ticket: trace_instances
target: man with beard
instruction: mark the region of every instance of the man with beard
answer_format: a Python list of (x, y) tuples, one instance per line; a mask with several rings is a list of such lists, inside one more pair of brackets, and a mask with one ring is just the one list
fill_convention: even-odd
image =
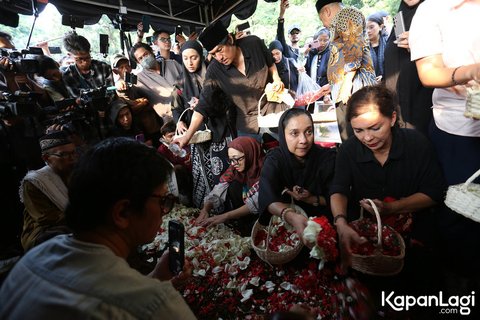
[(278, 20), (277, 33), (276, 39), (282, 44), (283, 48), (283, 55), (288, 58), (291, 58), (297, 61), (302, 58), (302, 52), (300, 52), (299, 42), (301, 31), (300, 26), (296, 24), (293, 25), (288, 28), (288, 36), (291, 44), (287, 45), (284, 34), (284, 16), (285, 12), (289, 5), (288, 0), (282, 0), (280, 6), (280, 12)]

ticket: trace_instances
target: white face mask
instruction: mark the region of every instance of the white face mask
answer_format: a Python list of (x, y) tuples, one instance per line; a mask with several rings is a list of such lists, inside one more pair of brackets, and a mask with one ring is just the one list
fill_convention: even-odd
[(150, 55), (146, 57), (142, 59), (142, 60), (140, 63), (143, 68), (148, 69), (153, 69), (155, 66), (157, 62), (155, 59), (156, 58), (152, 55)]

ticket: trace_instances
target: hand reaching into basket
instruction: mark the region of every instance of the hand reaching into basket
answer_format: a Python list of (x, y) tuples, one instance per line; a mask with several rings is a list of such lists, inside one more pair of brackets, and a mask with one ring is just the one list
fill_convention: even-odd
[(339, 242), (341, 258), (341, 265), (343, 270), (346, 271), (351, 264), (351, 259), (352, 249), (356, 246), (361, 245), (367, 242), (367, 238), (359, 236), (359, 234), (349, 226), (346, 220), (340, 219), (336, 224), (337, 228), (337, 232), (339, 237)]
[[(372, 200), (376, 206), (380, 215), (386, 215), (390, 213), (389, 207), (390, 209), (389, 202), (385, 202), (378, 199), (372, 199)], [(370, 213), (374, 215), (375, 213), (373, 208), (369, 202), (365, 199), (361, 200), (360, 201), (360, 206), (362, 207)]]

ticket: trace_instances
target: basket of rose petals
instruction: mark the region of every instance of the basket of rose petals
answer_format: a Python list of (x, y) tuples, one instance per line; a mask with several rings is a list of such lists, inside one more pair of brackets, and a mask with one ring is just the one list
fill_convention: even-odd
[(359, 235), (367, 239), (366, 243), (352, 248), (352, 259), (351, 264), (352, 268), (366, 274), (381, 276), (389, 276), (397, 274), (402, 270), (404, 264), (405, 248), (405, 244), (401, 235), (391, 227), (387, 225), (382, 226), (381, 217), (375, 204), (372, 200), (367, 199), (374, 210), (376, 218), (376, 223), (372, 220), (363, 217), (363, 207), (361, 211), (360, 219), (353, 221), (350, 225)]
[[(300, 252), (303, 247), (303, 243), (300, 237), (296, 232), (294, 228), (280, 217), (273, 215), (267, 227), (262, 226), (257, 220), (253, 227), (251, 236), (253, 248), (261, 260), (273, 265), (279, 265), (287, 263), (294, 259)], [(292, 205), (297, 214), (301, 214), (307, 216), (303, 209), (296, 205)]]

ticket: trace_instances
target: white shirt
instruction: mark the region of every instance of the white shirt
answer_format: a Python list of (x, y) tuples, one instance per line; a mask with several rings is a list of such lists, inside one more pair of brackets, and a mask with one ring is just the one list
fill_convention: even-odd
[[(417, 60), (431, 55), (442, 54), (444, 64), (448, 67), (456, 67), (480, 62), (480, 33), (478, 28), (480, 16), (480, 4), (473, 1), (455, 0), (426, 0), (418, 8), (412, 22), (409, 35), (409, 41), (411, 52), (411, 60)], [(451, 134), (473, 137), (480, 137), (480, 120), (475, 120), (464, 116), (466, 97), (458, 95), (446, 88), (435, 88), (433, 95), (433, 114), (435, 122), (438, 128)]]
[(180, 294), (169, 281), (160, 281), (143, 275), (129, 266), (125, 260), (117, 256), (106, 246), (80, 241), (69, 235), (60, 235), (32, 249), (16, 264), (3, 284), (0, 291), (0, 319), (122, 319), (196, 319), (194, 315)]

